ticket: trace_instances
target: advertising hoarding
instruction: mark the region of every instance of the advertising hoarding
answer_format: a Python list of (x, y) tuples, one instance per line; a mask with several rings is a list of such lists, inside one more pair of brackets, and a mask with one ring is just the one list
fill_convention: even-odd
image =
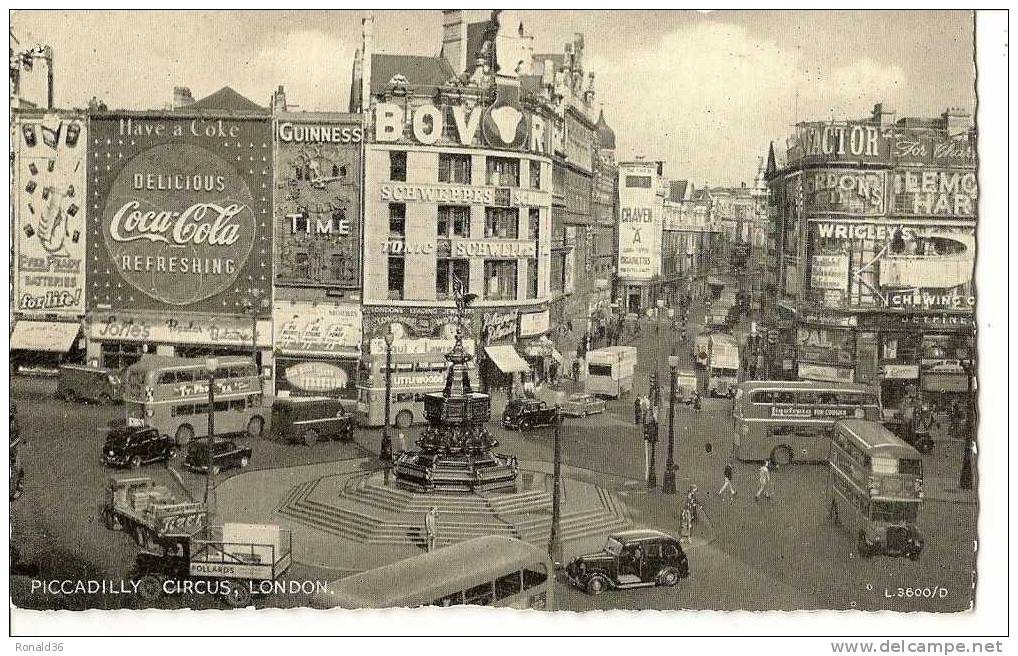
[(88, 141), (85, 116), (50, 113), (42, 115), (16, 115), (14, 121), (13, 203), (14, 207), (13, 246), (13, 309), (19, 313), (78, 317), (85, 309), (85, 261), (87, 237), (86, 218), (90, 213), (86, 190), (86, 145)]
[(276, 283), (285, 285), (348, 288), (357, 288), (360, 284), (360, 192), (361, 164), (360, 145), (364, 132), (358, 117), (286, 116), (275, 122), (276, 158), (274, 181), (275, 264), (274, 271)]
[(271, 216), (273, 155), (271, 125), (268, 117), (250, 119), (182, 116), (161, 114), (128, 114), (93, 117), (89, 142), (90, 205), (88, 286), (92, 304), (99, 308), (116, 308), (242, 313), (247, 290), (258, 289), (266, 299), (270, 296), (273, 241)]
[(362, 313), (359, 305), (321, 302), (298, 302), (276, 301), (273, 310), (275, 350), (286, 355), (326, 355), (359, 354), (362, 331)]

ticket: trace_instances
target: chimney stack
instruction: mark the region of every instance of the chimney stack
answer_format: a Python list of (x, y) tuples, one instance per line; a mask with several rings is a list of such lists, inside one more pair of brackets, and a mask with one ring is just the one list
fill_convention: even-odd
[(172, 107), (175, 110), (182, 109), (187, 107), (194, 103), (194, 99), (190, 90), (189, 87), (179, 86), (175, 86)]
[(944, 125), (947, 132), (948, 137), (953, 138), (967, 133), (971, 125), (970, 121), (971, 117), (969, 112), (961, 108), (953, 107), (949, 107), (941, 116)]
[(881, 127), (891, 126), (894, 122), (896, 112), (892, 109), (888, 107), (885, 107), (884, 103), (878, 103), (874, 105), (871, 119)]
[(443, 39), (441, 51), (441, 55), (450, 65), (457, 75), (462, 74), (466, 69), (467, 50), (466, 37), (466, 25), (463, 19), (462, 10), (457, 9), (453, 10), (443, 10)]

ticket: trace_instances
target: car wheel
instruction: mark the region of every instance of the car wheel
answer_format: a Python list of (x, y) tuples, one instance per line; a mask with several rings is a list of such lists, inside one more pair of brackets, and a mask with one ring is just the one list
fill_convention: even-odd
[(138, 594), (142, 601), (149, 603), (155, 602), (162, 596), (163, 586), (163, 578), (154, 574), (146, 574), (139, 579), (138, 584)]
[(108, 405), (112, 403), (112, 399), (109, 394), (105, 393), (101, 393), (98, 398), (98, 402), (102, 405)]
[(142, 464), (142, 458), (138, 455), (134, 455), (136, 456), (131, 457), (129, 461), (129, 465), (131, 469), (139, 469)]
[(255, 438), (260, 437), (263, 431), (264, 425), (264, 420), (259, 416), (251, 418), (248, 422), (246, 431), (248, 436)]
[(529, 420), (522, 420), (519, 422), (519, 426), (518, 430), (521, 432), (526, 431), (524, 430), (529, 430), (530, 426), (530, 424)]
[(607, 581), (601, 574), (593, 574), (588, 579), (585, 586), (587, 592), (592, 595), (598, 595), (602, 593), (607, 586)]
[(318, 442), (319, 436), (317, 432), (313, 429), (307, 429), (302, 435), (302, 440), (305, 445), (309, 447), (313, 446)]
[(679, 580), (679, 574), (674, 568), (667, 568), (658, 575), (658, 585), (668, 587), (675, 586)]
[(232, 608), (243, 608), (249, 605), (251, 600), (251, 592), (244, 581), (232, 579), (226, 582), (229, 584), (229, 589), (223, 596), (225, 603)]
[(770, 458), (772, 462), (780, 466), (784, 466), (790, 464), (793, 458), (793, 451), (787, 446), (782, 445), (776, 447), (772, 450)]
[(185, 445), (194, 439), (195, 435), (194, 430), (190, 425), (185, 424), (179, 427), (178, 428), (175, 434), (175, 441), (178, 447)]
[(239, 465), (242, 469), (247, 467), (249, 463), (249, 459), (246, 455), (240, 459), (240, 461)]
[(408, 410), (402, 410), (395, 416), (395, 424), (398, 428), (403, 429), (409, 428), (413, 422), (413, 414)]

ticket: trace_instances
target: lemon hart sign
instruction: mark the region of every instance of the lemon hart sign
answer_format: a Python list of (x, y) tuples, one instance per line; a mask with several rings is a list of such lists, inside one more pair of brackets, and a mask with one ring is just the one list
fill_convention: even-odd
[(88, 160), (90, 217), (89, 250), (86, 285), (94, 308), (179, 309), (233, 314), (241, 312), (243, 299), (250, 289), (262, 289), (267, 298), (271, 290), (272, 237), (272, 136), (269, 118), (225, 118), (144, 113), (94, 116), (91, 125)]

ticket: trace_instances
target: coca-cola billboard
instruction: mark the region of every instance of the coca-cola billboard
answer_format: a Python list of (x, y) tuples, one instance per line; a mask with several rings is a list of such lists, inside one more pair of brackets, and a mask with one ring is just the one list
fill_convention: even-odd
[(147, 114), (93, 118), (89, 150), (92, 211), (87, 275), (92, 308), (168, 309), (175, 308), (231, 314), (242, 312), (250, 289), (260, 289), (266, 298), (271, 290), (272, 234), (272, 129), (268, 119), (235, 119), (200, 117), (156, 116)]

